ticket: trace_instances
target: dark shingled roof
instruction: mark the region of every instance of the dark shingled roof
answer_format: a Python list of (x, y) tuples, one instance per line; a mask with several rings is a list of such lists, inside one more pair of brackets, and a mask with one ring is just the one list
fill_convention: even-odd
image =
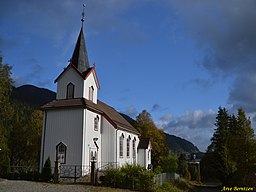
[(125, 119), (113, 108), (106, 104), (98, 100), (97, 104), (96, 104), (89, 100), (82, 98), (74, 98), (76, 99), (65, 100), (67, 99), (59, 100), (52, 100), (54, 101), (48, 103), (43, 106), (42, 107), (43, 110), (52, 110), (61, 108), (65, 108), (69, 107), (74, 108), (86, 108), (92, 111), (99, 113), (105, 117), (115, 128), (127, 131), (130, 131), (136, 134), (139, 134), (139, 132)]
[(150, 141), (149, 138), (140, 138), (140, 141), (138, 145), (138, 149), (147, 149), (149, 145)]
[(71, 63), (82, 73), (85, 71), (90, 67), (88, 57), (85, 41), (83, 30), (83, 27), (82, 27), (79, 34), (74, 51), (71, 59)]

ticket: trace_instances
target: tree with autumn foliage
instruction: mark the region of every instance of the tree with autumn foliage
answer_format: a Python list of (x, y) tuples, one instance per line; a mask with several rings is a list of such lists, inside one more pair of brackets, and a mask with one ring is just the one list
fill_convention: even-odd
[(177, 166), (176, 163), (172, 166), (167, 165), (168, 162), (164, 162), (172, 159), (173, 161), (170, 161), (170, 163), (174, 161), (174, 157), (173, 158), (170, 152), (169, 154), (169, 150), (163, 130), (157, 128), (152, 119), (150, 114), (145, 110), (143, 110), (136, 118), (136, 123), (137, 121), (136, 127), (139, 131), (141, 135), (142, 138), (150, 138), (150, 140), (152, 147), (152, 163), (154, 167), (161, 166), (162, 164), (162, 169), (166, 169), (165, 168), (174, 170)]

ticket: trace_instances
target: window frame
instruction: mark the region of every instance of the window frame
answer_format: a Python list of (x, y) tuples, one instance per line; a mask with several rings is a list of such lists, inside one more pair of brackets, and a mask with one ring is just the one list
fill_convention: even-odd
[(127, 158), (130, 158), (130, 145), (131, 137), (129, 136), (126, 141), (127, 141), (126, 146), (126, 150), (127, 148), (126, 153)]
[(124, 135), (122, 134), (119, 138), (119, 157), (122, 158), (124, 157)]
[(74, 98), (75, 86), (73, 83), (69, 82), (67, 86), (66, 99), (73, 99)]
[(94, 88), (95, 87), (91, 86), (89, 88), (89, 100), (93, 101), (93, 100), (94, 96), (93, 98), (94, 94)]
[(99, 116), (97, 115), (94, 119), (94, 131), (98, 131), (99, 129)]
[[(60, 163), (61, 164), (66, 164), (67, 154), (66, 156), (67, 152), (67, 146), (62, 142), (60, 142), (56, 147), (56, 158)], [(64, 151), (61, 151), (60, 153), (60, 149), (64, 149)]]
[(134, 159), (136, 159), (136, 139), (135, 136), (132, 142), (132, 150), (133, 150), (132, 154)]

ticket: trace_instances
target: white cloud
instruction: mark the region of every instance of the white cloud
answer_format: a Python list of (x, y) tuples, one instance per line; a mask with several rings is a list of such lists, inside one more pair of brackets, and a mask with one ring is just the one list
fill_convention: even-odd
[(216, 114), (213, 110), (209, 109), (208, 111), (198, 110), (196, 110), (192, 112), (187, 112), (185, 115), (177, 117), (173, 117), (171, 114), (167, 114), (161, 117), (156, 123), (157, 126), (163, 128), (165, 132), (178, 136), (179, 136), (188, 140), (197, 146), (201, 151), (205, 151), (207, 147), (210, 143), (210, 139), (212, 136), (214, 130), (214, 126)]

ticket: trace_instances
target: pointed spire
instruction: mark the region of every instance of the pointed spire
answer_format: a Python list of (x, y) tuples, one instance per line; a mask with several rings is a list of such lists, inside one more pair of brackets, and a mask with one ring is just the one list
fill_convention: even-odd
[(88, 57), (85, 40), (83, 31), (84, 13), (84, 9), (85, 5), (83, 3), (83, 9), (81, 22), (82, 22), (81, 30), (80, 31), (76, 44), (71, 60), (71, 63), (82, 73), (88, 69), (90, 67)]

